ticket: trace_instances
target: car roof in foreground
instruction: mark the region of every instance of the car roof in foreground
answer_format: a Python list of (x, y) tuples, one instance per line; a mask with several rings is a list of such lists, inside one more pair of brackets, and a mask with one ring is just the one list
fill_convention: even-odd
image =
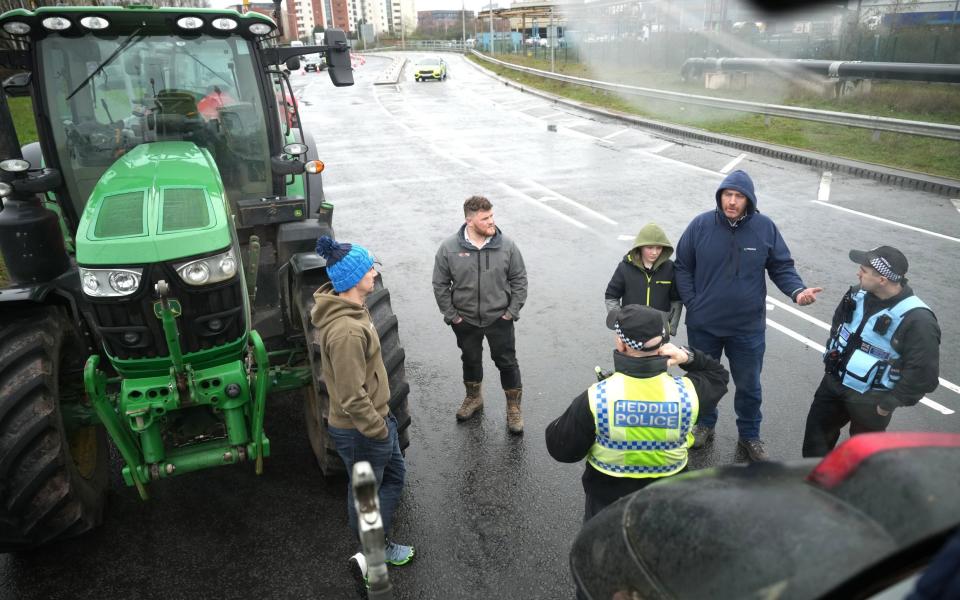
[(696, 471), (669, 478), (625, 498), (587, 523), (571, 551), (571, 566), (575, 579), (595, 597), (610, 598), (616, 591), (639, 591), (643, 597), (752, 597), (776, 590), (778, 598), (818, 598), (855, 574), (913, 544), (960, 525), (960, 434), (868, 434), (851, 439), (820, 463), (813, 459), (788, 463), (761, 463)]

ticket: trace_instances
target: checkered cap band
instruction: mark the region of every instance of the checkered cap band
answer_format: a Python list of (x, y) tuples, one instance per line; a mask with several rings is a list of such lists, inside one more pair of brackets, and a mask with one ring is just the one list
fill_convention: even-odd
[(869, 261), (871, 266), (881, 275), (891, 281), (896, 282), (900, 281), (902, 279), (901, 275), (894, 272), (891, 265), (882, 257), (876, 256)]
[(621, 329), (619, 321), (615, 323), (614, 329), (619, 338), (630, 348), (637, 351), (642, 351), (644, 350), (643, 346), (648, 340), (639, 342), (632, 339), (625, 335)]

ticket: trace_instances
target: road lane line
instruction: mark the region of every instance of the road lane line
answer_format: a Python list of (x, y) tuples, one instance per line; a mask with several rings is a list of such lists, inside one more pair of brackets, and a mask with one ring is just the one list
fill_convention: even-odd
[(673, 146), (675, 144), (672, 142), (667, 142), (663, 144), (647, 151), (654, 154), (658, 154), (663, 151)]
[(817, 204), (860, 216), (910, 230), (941, 238), (950, 241), (960, 243), (960, 238), (954, 237), (905, 224), (883, 218), (843, 207), (815, 200), (811, 203)]
[[(789, 312), (811, 323), (824, 330), (829, 331), (831, 328), (830, 324), (822, 321), (796, 308), (767, 295), (766, 300), (780, 308)], [(960, 394), (960, 385), (955, 384), (939, 376), (939, 383), (945, 388), (955, 393)]]
[(960, 211), (960, 199), (952, 199), (951, 201), (959, 213)]
[(606, 216), (565, 196), (533, 180), (527, 179), (524, 183), (537, 188), (546, 193), (597, 218), (612, 225), (618, 225), (618, 222), (613, 220)]
[(830, 189), (832, 178), (832, 172), (828, 171), (824, 171), (822, 174), (818, 191), (817, 200), (825, 203), (829, 201), (830, 193)]
[(591, 229), (587, 225), (540, 201), (530, 196), (508, 184), (499, 181), (498, 185), (506, 190), (510, 193), (524, 200), (549, 212), (575, 226), (582, 229)]
[(767, 296), (766, 301), (771, 303), (778, 307), (795, 315), (825, 330), (830, 331), (830, 324), (824, 322), (798, 309), (772, 297)]
[(748, 155), (745, 153), (741, 153), (739, 156), (732, 160), (723, 167), (719, 172), (722, 174), (727, 174)]
[(619, 130), (605, 136), (604, 135), (602, 139), (607, 140), (609, 140), (626, 132), (630, 130), (629, 128), (625, 128), (620, 130)]
[(635, 239), (635, 236), (627, 235), (620, 235), (616, 238), (620, 241), (631, 241)]
[[(821, 354), (825, 352), (825, 347), (794, 331), (768, 318), (766, 321), (767, 325), (802, 343)], [(944, 415), (952, 415), (955, 411), (944, 406), (924, 396), (919, 402), (939, 412)]]

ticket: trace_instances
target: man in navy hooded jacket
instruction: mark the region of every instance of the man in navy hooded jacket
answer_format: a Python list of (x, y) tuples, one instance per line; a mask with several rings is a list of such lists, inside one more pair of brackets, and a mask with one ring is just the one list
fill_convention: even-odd
[[(722, 353), (726, 353), (736, 390), (734, 400), (739, 438), (738, 445), (751, 461), (766, 460), (766, 453), (760, 435), (762, 397), (760, 379), (765, 348), (766, 272), (779, 289), (800, 305), (812, 304), (823, 288), (807, 288), (796, 271), (788, 248), (773, 221), (758, 212), (753, 182), (744, 171), (738, 170), (729, 174), (716, 191), (716, 209), (700, 214), (691, 221), (679, 241), (676, 252), (675, 275), (680, 296), (687, 309), (686, 327), (689, 344), (719, 360)], [(695, 441), (693, 447), (701, 447), (711, 441), (718, 415), (716, 409), (701, 416), (694, 431)]]

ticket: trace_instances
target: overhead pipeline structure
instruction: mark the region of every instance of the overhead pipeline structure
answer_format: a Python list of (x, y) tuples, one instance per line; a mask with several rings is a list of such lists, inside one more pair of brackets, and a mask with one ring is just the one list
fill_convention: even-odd
[(831, 78), (915, 81), (949, 83), (960, 83), (960, 65), (953, 64), (875, 62), (818, 60), (812, 59), (749, 58), (692, 58), (685, 61), (681, 69), (681, 75), (684, 81), (700, 77), (706, 72), (766, 72), (786, 76), (800, 72), (812, 73)]

